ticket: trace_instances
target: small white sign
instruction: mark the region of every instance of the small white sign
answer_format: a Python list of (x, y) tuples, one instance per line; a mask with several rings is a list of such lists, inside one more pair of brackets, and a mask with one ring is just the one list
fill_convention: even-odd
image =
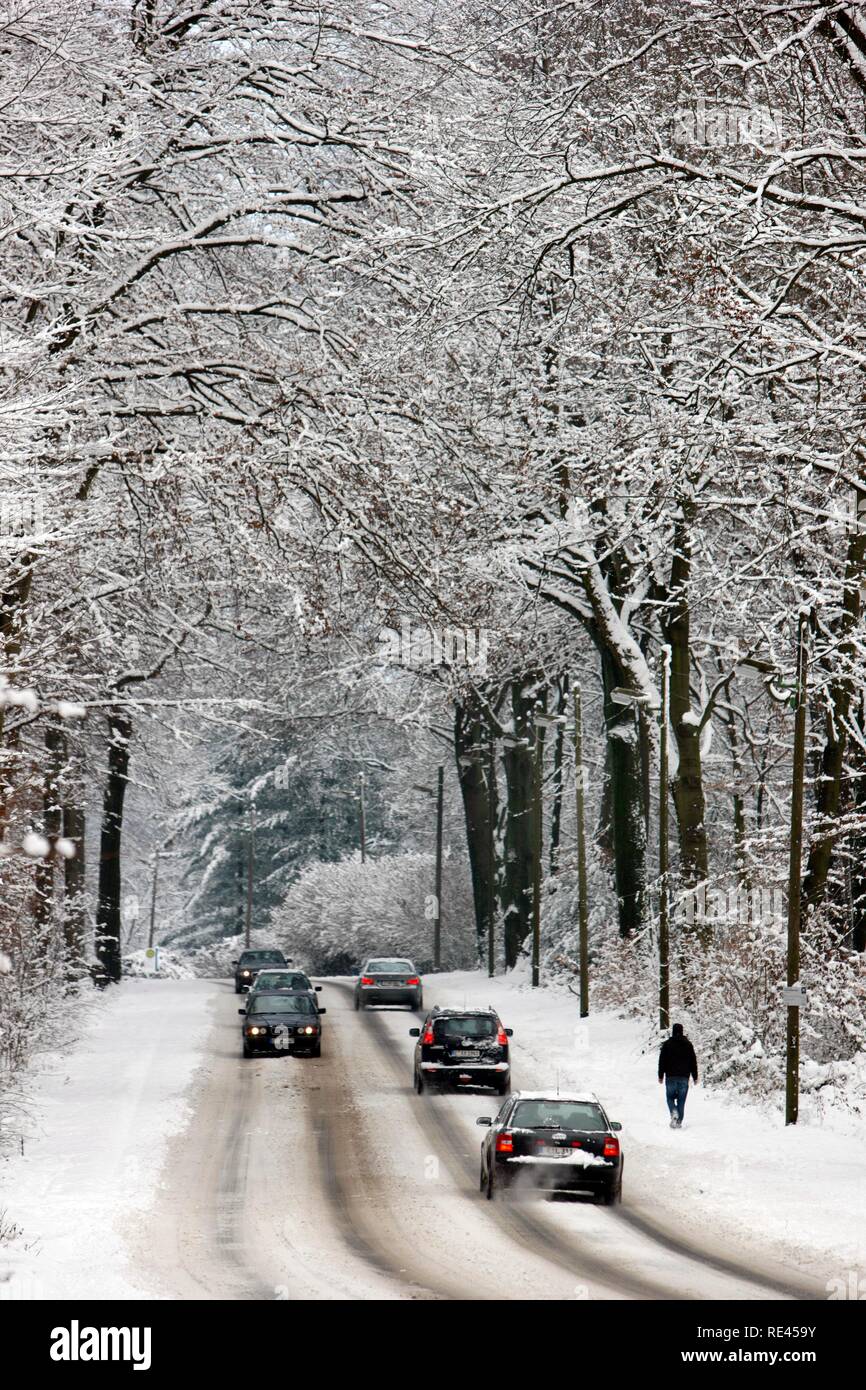
[(801, 985), (783, 986), (783, 1003), (789, 1007), (805, 1007), (807, 1000), (805, 987)]
[(159, 947), (150, 947), (145, 950), (145, 960), (148, 973), (158, 974), (159, 970)]

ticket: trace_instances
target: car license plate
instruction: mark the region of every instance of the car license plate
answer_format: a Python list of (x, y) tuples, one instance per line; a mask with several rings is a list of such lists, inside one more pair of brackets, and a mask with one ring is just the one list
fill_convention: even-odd
[(562, 1148), (551, 1146), (541, 1146), (538, 1151), (541, 1157), (556, 1158), (564, 1158), (571, 1155), (571, 1148)]
[(453, 1055), (458, 1058), (476, 1060), (479, 1058), (480, 1054), (476, 1051), (455, 1049)]

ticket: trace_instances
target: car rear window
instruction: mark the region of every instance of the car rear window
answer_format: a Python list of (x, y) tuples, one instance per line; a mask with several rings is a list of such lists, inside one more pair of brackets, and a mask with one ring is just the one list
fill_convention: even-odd
[(471, 1015), (441, 1018), (434, 1021), (434, 1035), (440, 1038), (449, 1040), (466, 1038), (483, 1039), (495, 1036), (498, 1032), (498, 1022), (494, 1017), (483, 1015)]
[(253, 996), (250, 1003), (249, 1014), (278, 1014), (283, 1013), (306, 1014), (317, 1014), (316, 1004), (310, 996), (305, 994), (259, 994)]
[(257, 988), (272, 989), (307, 990), (311, 988), (310, 982), (306, 976), (296, 973), (285, 973), (275, 970), (260, 973), (257, 979)]
[(515, 1108), (511, 1123), (516, 1128), (555, 1128), (591, 1131), (605, 1131), (607, 1127), (601, 1108), (590, 1102), (577, 1102), (558, 1099), (521, 1101)]
[(368, 961), (367, 973), (378, 973), (385, 974), (392, 973), (407, 974), (412, 973), (413, 967), (410, 961), (396, 959), (384, 959)]
[(277, 965), (286, 965), (285, 958), (281, 952), (274, 950), (254, 950), (243, 952), (240, 958), (240, 964), (254, 964), (269, 963)]

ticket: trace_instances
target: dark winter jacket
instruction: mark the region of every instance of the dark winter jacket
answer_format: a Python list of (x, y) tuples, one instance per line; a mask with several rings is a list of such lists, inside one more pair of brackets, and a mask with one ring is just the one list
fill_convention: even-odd
[(663, 1080), (665, 1076), (678, 1078), (691, 1076), (694, 1081), (698, 1082), (698, 1072), (696, 1056), (692, 1043), (687, 1037), (681, 1035), (669, 1038), (662, 1045), (659, 1056), (658, 1072), (659, 1080)]

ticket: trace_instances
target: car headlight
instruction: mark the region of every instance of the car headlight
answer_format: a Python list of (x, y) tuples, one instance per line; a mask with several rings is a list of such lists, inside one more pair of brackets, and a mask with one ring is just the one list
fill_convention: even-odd
[(247, 977), (251, 974), (249, 970), (244, 970), (241, 972), (243, 976)]

